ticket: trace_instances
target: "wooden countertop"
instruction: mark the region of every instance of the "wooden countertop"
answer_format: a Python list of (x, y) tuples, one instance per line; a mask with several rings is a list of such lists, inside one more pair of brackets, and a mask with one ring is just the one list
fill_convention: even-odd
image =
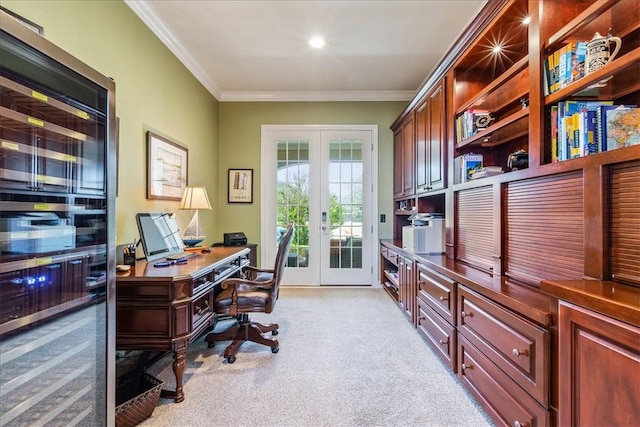
[(394, 251), (407, 256), (469, 288), (482, 294), (500, 304), (511, 309), (544, 326), (551, 326), (557, 323), (554, 319), (555, 307), (557, 303), (555, 299), (535, 287), (511, 281), (506, 276), (495, 276), (449, 258), (443, 254), (439, 255), (417, 254), (407, 252), (401, 248), (400, 243), (392, 240), (381, 240), (381, 243)]
[(149, 278), (173, 280), (186, 279), (208, 273), (218, 267), (228, 263), (230, 259), (250, 252), (250, 248), (243, 247), (216, 247), (208, 248), (212, 251), (208, 253), (197, 253), (188, 259), (187, 263), (181, 264), (175, 264), (165, 267), (155, 267), (153, 262), (137, 261), (135, 266), (126, 272), (117, 272), (116, 276), (116, 280), (125, 279), (129, 281), (139, 280), (148, 282)]
[(583, 307), (633, 325), (640, 326), (640, 289), (632, 286), (610, 281), (605, 281), (585, 279), (581, 280), (546, 280), (541, 283), (541, 291), (557, 298)]

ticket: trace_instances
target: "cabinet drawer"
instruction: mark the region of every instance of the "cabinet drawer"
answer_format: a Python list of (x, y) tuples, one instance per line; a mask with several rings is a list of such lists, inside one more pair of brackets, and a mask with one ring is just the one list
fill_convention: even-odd
[(381, 256), (385, 258), (388, 258), (388, 251), (387, 247), (381, 247), (380, 250)]
[(546, 426), (550, 424), (550, 412), (543, 407), (539, 403), (520, 388), (512, 380), (484, 355), (465, 339), (461, 334), (458, 338), (458, 353), (459, 357), (458, 376), (461, 381), (481, 404), (497, 424), (508, 426), (522, 426), (535, 427)]
[(209, 291), (202, 294), (193, 300), (191, 304), (192, 328), (192, 333), (197, 333), (199, 328), (206, 322), (208, 327), (213, 321), (214, 312), (213, 310), (214, 291), (212, 287)]
[(456, 329), (441, 317), (425, 302), (418, 298), (418, 312), (417, 327), (418, 331), (423, 337), (434, 349), (439, 357), (456, 373)]
[(428, 304), (439, 314), (451, 324), (455, 326), (456, 322), (455, 310), (456, 304), (456, 283), (453, 281), (437, 273), (421, 264), (418, 264), (418, 297)]
[(390, 249), (388, 249), (387, 252), (387, 259), (397, 266), (398, 263), (398, 254)]
[(463, 335), (511, 378), (541, 403), (545, 407), (549, 407), (550, 361), (550, 335), (548, 331), (509, 311), (468, 289), (460, 286), (458, 290), (459, 311), (458, 316), (458, 331)]

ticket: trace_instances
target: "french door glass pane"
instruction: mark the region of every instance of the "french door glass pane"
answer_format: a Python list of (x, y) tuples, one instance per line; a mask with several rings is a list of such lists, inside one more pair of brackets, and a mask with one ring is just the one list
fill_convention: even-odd
[(329, 249), (330, 253), (330, 269), (351, 269), (362, 268), (363, 181), (362, 140), (337, 139), (330, 142), (329, 187), (329, 221), (331, 233)]
[(277, 191), (277, 241), (289, 223), (294, 222), (295, 230), (287, 264), (288, 268), (308, 268), (309, 252), (309, 140), (293, 140), (279, 140), (277, 144), (277, 164), (278, 168), (276, 181)]

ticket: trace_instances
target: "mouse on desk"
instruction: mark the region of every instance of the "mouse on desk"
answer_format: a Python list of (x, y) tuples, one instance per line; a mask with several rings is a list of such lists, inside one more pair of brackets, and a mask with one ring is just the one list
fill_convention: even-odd
[(211, 251), (211, 249), (207, 248), (203, 249), (202, 248), (201, 253), (210, 253)]

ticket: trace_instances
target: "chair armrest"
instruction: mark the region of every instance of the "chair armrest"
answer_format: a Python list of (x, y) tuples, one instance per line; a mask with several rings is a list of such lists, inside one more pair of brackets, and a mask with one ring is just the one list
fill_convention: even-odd
[(272, 287), (275, 284), (273, 280), (267, 281), (256, 281), (239, 278), (230, 278), (224, 280), (220, 285), (223, 290), (231, 286), (235, 287), (234, 292), (237, 292), (238, 285), (243, 284), (248, 285), (254, 288), (262, 288), (264, 289)]
[(263, 272), (268, 273), (272, 273), (272, 274), (276, 271), (272, 269), (264, 269), (253, 266), (248, 266), (244, 269), (247, 270), (258, 273)]
[(229, 309), (229, 314), (233, 315), (237, 314), (238, 290), (239, 284), (248, 285), (254, 289), (260, 288), (265, 289), (269, 288), (275, 285), (275, 280), (265, 281), (255, 281), (239, 278), (230, 278), (223, 281), (220, 285), (222, 289), (226, 289), (231, 286), (233, 287), (232, 292), (231, 299), (231, 303)]

